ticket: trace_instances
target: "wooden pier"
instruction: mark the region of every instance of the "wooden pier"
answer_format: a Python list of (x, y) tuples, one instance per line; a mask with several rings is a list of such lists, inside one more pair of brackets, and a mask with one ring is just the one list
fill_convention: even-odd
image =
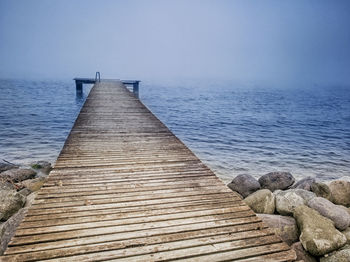
[(119, 81), (109, 82), (100, 81), (95, 83), (79, 115), (47, 181), (38, 193), (33, 205), (20, 225), (1, 261), (103, 261), (107, 260), (120, 261), (246, 261), (294, 261), (295, 253), (270, 230), (261, 221), (239, 196), (230, 190), (176, 137)]

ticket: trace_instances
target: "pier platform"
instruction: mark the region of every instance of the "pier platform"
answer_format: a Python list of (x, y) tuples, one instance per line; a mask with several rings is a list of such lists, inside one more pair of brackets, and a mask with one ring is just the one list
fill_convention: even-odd
[(10, 243), (1, 261), (133, 261), (239, 261), (243, 262), (262, 261), (295, 261), (295, 253), (271, 231), (241, 199), (217, 178), (213, 172), (203, 163), (119, 81), (108, 82), (102, 81), (94, 84), (68, 137), (54, 167)]

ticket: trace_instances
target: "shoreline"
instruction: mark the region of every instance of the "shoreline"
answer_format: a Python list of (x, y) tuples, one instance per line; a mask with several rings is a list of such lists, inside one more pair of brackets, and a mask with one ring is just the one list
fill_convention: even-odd
[[(269, 227), (285, 242), (295, 251), (299, 259), (312, 262), (318, 261), (325, 262), (337, 261), (338, 257), (346, 254), (350, 256), (350, 177), (341, 177), (335, 180), (321, 181), (314, 177), (308, 177), (298, 180), (289, 172), (271, 172), (262, 176), (258, 179), (250, 175), (238, 175), (228, 184), (220, 176), (219, 179), (223, 182), (245, 202), (265, 224)], [(51, 163), (44, 161), (33, 162), (29, 165), (16, 165), (7, 161), (0, 164), (0, 192), (5, 204), (2, 204), (0, 211), (1, 218), (0, 227), (1, 244), (0, 249), (1, 256), (15, 231), (33, 202), (37, 192), (41, 187), (52, 169)], [(327, 241), (327, 245), (316, 246), (318, 241)], [(319, 236), (319, 230), (327, 232), (327, 235)], [(323, 223), (318, 224), (319, 220)]]

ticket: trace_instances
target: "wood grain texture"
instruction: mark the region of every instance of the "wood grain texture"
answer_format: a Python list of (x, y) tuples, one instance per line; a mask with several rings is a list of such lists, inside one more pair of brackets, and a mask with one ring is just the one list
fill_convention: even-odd
[(69, 135), (53, 169), (26, 216), (18, 228), (1, 261), (170, 261), (175, 260), (190, 261), (294, 261), (296, 257), (294, 252), (269, 229), (241, 199), (239, 195), (230, 190), (160, 121), (119, 81), (95, 83)]

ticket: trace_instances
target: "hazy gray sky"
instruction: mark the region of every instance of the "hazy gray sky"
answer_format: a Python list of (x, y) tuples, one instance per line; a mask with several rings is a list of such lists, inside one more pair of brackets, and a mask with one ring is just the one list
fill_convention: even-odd
[(308, 0), (204, 1), (162, 1), (54, 0), (0, 0), (0, 77), (59, 78), (81, 76), (94, 76), (95, 71), (100, 71), (104, 77), (151, 79), (198, 78), (229, 79), (245, 81), (335, 83), (350, 84), (350, 0)]

